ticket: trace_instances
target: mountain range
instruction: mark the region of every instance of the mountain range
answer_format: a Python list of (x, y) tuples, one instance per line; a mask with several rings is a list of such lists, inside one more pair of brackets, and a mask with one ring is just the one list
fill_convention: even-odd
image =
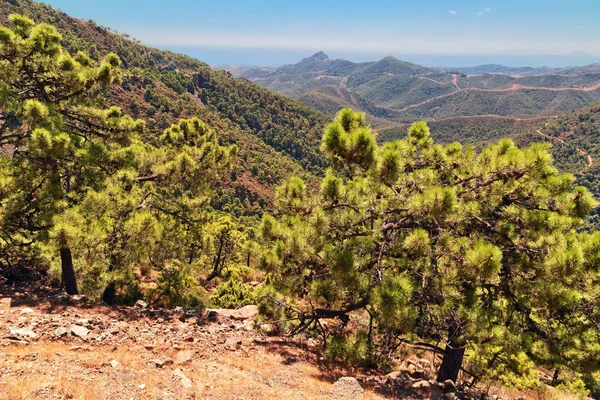
[(365, 110), (373, 122), (385, 127), (391, 122), (408, 122), (418, 119), (434, 120), (448, 117), (484, 115), (512, 116), (522, 118), (556, 115), (589, 105), (600, 99), (600, 65), (594, 64), (588, 66), (560, 69), (546, 68), (514, 68), (492, 65), (466, 68), (438, 69), (402, 61), (390, 56), (375, 62), (356, 63), (340, 59), (330, 59), (324, 52), (319, 52), (294, 64), (277, 68), (267, 67), (236, 70), (240, 75), (259, 85), (292, 97), (331, 116), (342, 107), (349, 106)]

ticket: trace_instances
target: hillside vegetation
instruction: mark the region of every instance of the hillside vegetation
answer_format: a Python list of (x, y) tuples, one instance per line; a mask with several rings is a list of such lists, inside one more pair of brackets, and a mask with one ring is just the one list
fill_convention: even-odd
[[(330, 122), (310, 108), (184, 56), (155, 50), (89, 22), (78, 21), (37, 3), (13, 0), (1, 6), (8, 14), (0, 23), (0, 293), (10, 293), (0, 303), (4, 334), (0, 341), (13, 355), (17, 345), (29, 345), (33, 339), (92, 339), (116, 345), (154, 339), (165, 350), (186, 343), (200, 351), (210, 343), (234, 350), (265, 335), (299, 337), (296, 349), (318, 355), (319, 366), (366, 372), (383, 395), (427, 394), (472, 400), (485, 396), (472, 385), (500, 385), (550, 398), (566, 393), (581, 397), (600, 394), (600, 232), (594, 232), (589, 217), (599, 205), (590, 191), (558, 167), (547, 143), (530, 143), (535, 135), (566, 145), (556, 153), (567, 169), (575, 169), (566, 146), (571, 145), (587, 165), (575, 173), (583, 176), (594, 164), (597, 107), (520, 131), (518, 123), (538, 123), (492, 116), (478, 132), (472, 117), (445, 121), (444, 142), (435, 140), (426, 121), (413, 122), (402, 137), (386, 131), (387, 141), (380, 143), (364, 113), (343, 107)], [(386, 71), (427, 81), (445, 78), (427, 68), (389, 58), (361, 65), (351, 82), (359, 86)], [(54, 292), (48, 313), (68, 317), (68, 310), (57, 303), (106, 303), (89, 317), (60, 318), (23, 308), (15, 319), (11, 298), (33, 301)], [(337, 397), (360, 396), (364, 390), (354, 377), (337, 380)], [(185, 397), (194, 384), (179, 367), (168, 374), (185, 387), (172, 396)], [(149, 360), (146, 365), (184, 364), (194, 356), (177, 353), (175, 361)], [(153, 398), (163, 398), (164, 372), (147, 381), (160, 388)], [(463, 128), (473, 133), (467, 139), (474, 147), (453, 141)], [(140, 367), (141, 351), (133, 361), (130, 352), (121, 353), (129, 366)], [(86, 382), (100, 388), (108, 382), (95, 372)], [(327, 63), (327, 56), (318, 53), (305, 67)], [(142, 316), (149, 320), (129, 327), (122, 319)], [(13, 357), (0, 368), (3, 378), (14, 373), (4, 366), (22, 361)], [(122, 311), (121, 321), (99, 315), (102, 311)], [(411, 361), (415, 352), (429, 352), (433, 360)], [(280, 369), (299, 361), (278, 343), (287, 356)], [(11, 383), (11, 396), (30, 392)], [(516, 140), (495, 138), (513, 128)], [(20, 375), (47, 378), (39, 368)], [(114, 358), (107, 364), (118, 373), (123, 365)], [(343, 73), (353, 66), (340, 61), (335, 70)], [(134, 376), (122, 373), (116, 377), (130, 383)], [(348, 92), (343, 102), (360, 102)], [(128, 384), (110, 393), (133, 390)], [(53, 354), (45, 362), (61, 364)]]
[(133, 117), (146, 119), (149, 137), (157, 137), (161, 131), (180, 118), (198, 116), (219, 130), (220, 140), (240, 146), (240, 156), (235, 163), (231, 175), (222, 178), (220, 205), (235, 209), (237, 213), (260, 213), (273, 202), (273, 187), (291, 174), (320, 174), (325, 165), (324, 158), (317, 152), (321, 131), (326, 121), (323, 116), (302, 104), (260, 88), (244, 79), (236, 79), (224, 71), (214, 71), (206, 64), (186, 56), (148, 47), (127, 36), (98, 25), (92, 21), (83, 21), (69, 16), (48, 6), (28, 0), (0, 2), (0, 23), (5, 24), (10, 13), (20, 13), (32, 17), (35, 21), (53, 24), (62, 35), (62, 43), (72, 55), (81, 49), (94, 58), (99, 58), (112, 51), (118, 55), (125, 71), (122, 82), (111, 90), (102, 92), (106, 104), (116, 104)]

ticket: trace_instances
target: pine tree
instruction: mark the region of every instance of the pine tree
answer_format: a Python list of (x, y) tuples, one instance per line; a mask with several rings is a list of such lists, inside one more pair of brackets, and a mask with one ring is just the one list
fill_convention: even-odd
[[(507, 138), (478, 152), (455, 143), (445, 146), (433, 142), (426, 122), (413, 123), (406, 139), (378, 145), (362, 114), (345, 108), (325, 130), (321, 148), (332, 163), (317, 194), (312, 194), (301, 180), (293, 177), (278, 190), (279, 218), (265, 216), (260, 231), (268, 249), (261, 263), (270, 274), (275, 285), (307, 306), (297, 311), (299, 323), (293, 332), (319, 327), (327, 343), (353, 334), (349, 318), (364, 326), (366, 345), (371, 354), (385, 354), (416, 337), (420, 344), (444, 355), (437, 380), (456, 380), (466, 353), (483, 355), (489, 367), (523, 351), (531, 357), (577, 368), (595, 368), (572, 355), (576, 353), (588, 360), (598, 356), (598, 311), (594, 284), (598, 278), (596, 238), (576, 232), (596, 203), (586, 188), (575, 186), (574, 176), (557, 172), (546, 144), (534, 144), (522, 150)], [(336, 319), (339, 324), (328, 324), (329, 331), (320, 323), (322, 319)]]
[[(2, 205), (1, 209), (2, 247), (5, 253), (9, 247), (27, 245), (48, 241), (54, 218), (70, 206), (77, 203), (88, 189), (101, 189), (106, 177), (120, 167), (113, 162), (111, 154), (116, 148), (129, 145), (137, 133), (143, 131), (144, 123), (122, 115), (118, 108), (100, 109), (94, 103), (94, 93), (120, 80), (120, 59), (114, 54), (108, 54), (99, 64), (81, 52), (73, 56), (61, 49), (61, 35), (51, 26), (43, 23), (36, 25), (27, 17), (12, 14), (9, 18), (11, 27), (0, 27), (0, 143), (2, 149)], [(63, 284), (70, 295), (78, 292), (67, 231), (55, 235), (60, 252)]]

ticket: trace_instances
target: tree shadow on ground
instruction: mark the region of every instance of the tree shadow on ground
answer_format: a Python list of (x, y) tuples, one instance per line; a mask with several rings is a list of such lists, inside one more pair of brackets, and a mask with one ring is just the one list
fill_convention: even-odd
[(387, 379), (381, 370), (371, 369), (338, 363), (325, 360), (322, 348), (317, 344), (300, 339), (280, 337), (272, 337), (265, 340), (254, 340), (255, 344), (263, 347), (266, 351), (277, 354), (283, 357), (282, 365), (288, 365), (303, 361), (318, 367), (320, 373), (312, 373), (311, 376), (321, 381), (333, 384), (342, 377), (346, 376), (355, 377), (364, 389), (372, 391), (387, 398), (400, 399), (409, 398), (414, 399), (422, 399), (429, 398), (429, 391), (412, 388), (413, 381), (408, 380), (404, 382)]

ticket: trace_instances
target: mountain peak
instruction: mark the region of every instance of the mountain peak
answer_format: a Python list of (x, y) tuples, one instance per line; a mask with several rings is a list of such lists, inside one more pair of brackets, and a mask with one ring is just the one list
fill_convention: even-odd
[(323, 52), (324, 51), (320, 51), (308, 58), (315, 59), (323, 60), (327, 60), (329, 59), (328, 55)]
[(399, 61), (398, 59), (393, 56), (389, 55), (390, 56), (387, 56), (380, 61), (385, 61), (392, 62)]

